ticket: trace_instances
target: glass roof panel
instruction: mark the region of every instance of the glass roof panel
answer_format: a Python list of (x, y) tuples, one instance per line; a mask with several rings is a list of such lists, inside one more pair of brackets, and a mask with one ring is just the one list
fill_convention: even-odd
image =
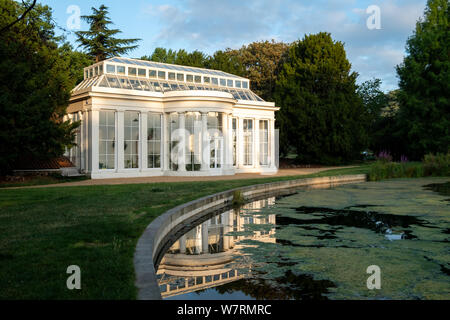
[(120, 84), (116, 76), (107, 76), (106, 78), (110, 87), (113, 88), (121, 88)]
[(105, 87), (109, 87), (108, 81), (107, 81), (106, 77), (103, 77), (101, 81), (99, 82), (98, 86)]
[(166, 92), (180, 90), (209, 90), (227, 92), (232, 94), (236, 100), (265, 101), (248, 89), (238, 89), (223, 87), (219, 87), (208, 83), (198, 84), (173, 81), (169, 82), (162, 80), (148, 80), (136, 77), (118, 76), (111, 74), (105, 74), (96, 77), (85, 79), (74, 88), (72, 92), (83, 90), (95, 86), (109, 88), (115, 88), (131, 90), (157, 92)]
[(122, 88), (125, 89), (132, 89), (132, 87), (128, 79), (123, 77), (119, 77), (119, 81)]
[(184, 66), (178, 65), (174, 65), (165, 63), (161, 63), (149, 61), (133, 59), (122, 58), (118, 57), (114, 57), (106, 60), (106, 61), (127, 64), (135, 65), (152, 67), (162, 69), (176, 70), (203, 74), (216, 75), (223, 76), (231, 78), (236, 78), (243, 79), (241, 77), (221, 71), (216, 70), (212, 70), (200, 68), (192, 68)]

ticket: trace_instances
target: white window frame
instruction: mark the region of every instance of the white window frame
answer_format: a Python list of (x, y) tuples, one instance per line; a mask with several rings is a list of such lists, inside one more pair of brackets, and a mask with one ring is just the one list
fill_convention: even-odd
[[(124, 157), (123, 158), (124, 162), (123, 164), (124, 170), (139, 170), (141, 169), (141, 165), (142, 159), (141, 160), (142, 153), (141, 146), (142, 136), (141, 132), (142, 120), (141, 113), (140, 111), (132, 110), (127, 110), (123, 112), (125, 113), (129, 112), (133, 113), (137, 113), (139, 122), (138, 129), (139, 139), (137, 140), (126, 140), (125, 137), (125, 130), (127, 127), (130, 128), (133, 126), (126, 126), (125, 120), (124, 123), (124, 140), (123, 153)], [(134, 142), (137, 141), (137, 157), (138, 155), (137, 163), (137, 167), (126, 167), (126, 162), (125, 155), (126, 157), (125, 149), (125, 145), (126, 141), (130, 141)], [(133, 152), (131, 155), (135, 155)]]

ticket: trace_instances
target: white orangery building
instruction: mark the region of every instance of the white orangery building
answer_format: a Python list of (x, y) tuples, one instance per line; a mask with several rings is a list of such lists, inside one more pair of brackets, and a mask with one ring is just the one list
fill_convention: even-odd
[(220, 71), (125, 58), (116, 57), (97, 63), (84, 69), (84, 80), (73, 89), (68, 112), (69, 119), (82, 122), (76, 137), (76, 147), (68, 151), (68, 155), (80, 172), (90, 175), (92, 179), (106, 178), (174, 175), (184, 176), (195, 175), (232, 175), (236, 173), (251, 173), (272, 174), (277, 172), (277, 155), (274, 125), (274, 112), (279, 109), (271, 102), (264, 101), (250, 90), (250, 84), (248, 79)]

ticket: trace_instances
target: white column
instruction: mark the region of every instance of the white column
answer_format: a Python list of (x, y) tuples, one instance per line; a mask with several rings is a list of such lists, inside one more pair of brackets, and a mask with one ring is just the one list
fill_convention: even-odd
[(124, 168), (124, 111), (118, 111), (117, 130), (117, 170), (123, 170)]
[(92, 118), (91, 119), (91, 124), (92, 132), (91, 141), (92, 162), (91, 164), (92, 172), (98, 172), (99, 170), (99, 111), (97, 110), (92, 110), (91, 113)]
[(254, 121), (254, 140), (253, 138), (254, 144), (254, 148), (253, 146), (254, 153), (253, 160), (254, 158), (253, 165), (256, 168), (260, 168), (260, 145), (259, 126), (259, 120), (260, 119), (256, 118), (252, 121)]
[(209, 171), (210, 167), (210, 146), (207, 129), (207, 113), (203, 112), (201, 113), (202, 121), (202, 134), (201, 165), (201, 171)]
[(179, 120), (180, 138), (179, 142), (178, 155), (178, 172), (182, 172), (186, 171), (186, 157), (185, 153), (186, 149), (186, 145), (185, 126), (185, 114), (184, 112), (180, 112), (179, 114), (178, 112)]
[(237, 166), (238, 168), (242, 168), (243, 167), (244, 159), (244, 145), (243, 120), (240, 116), (238, 119), (238, 126), (237, 153)]
[(225, 169), (229, 169), (229, 159), (228, 157), (230, 149), (230, 144), (228, 132), (230, 131), (228, 119), (228, 114), (226, 113), (222, 113), (222, 133), (223, 137), (222, 156), (222, 160), (223, 160), (222, 164), (222, 168)]
[(169, 140), (169, 114), (163, 112), (162, 117), (162, 135), (161, 139), (162, 145), (162, 162), (161, 166), (164, 171), (168, 171), (169, 169)]
[(148, 115), (146, 112), (142, 112), (141, 114), (140, 112), (141, 118), (141, 125), (140, 127), (141, 131), (140, 135), (141, 141), (141, 145), (140, 152), (141, 150), (140, 159), (140, 171), (145, 170), (148, 168), (148, 156), (147, 129), (147, 121)]
[(233, 117), (231, 112), (229, 115), (228, 113), (228, 120), (227, 125), (228, 123), (228, 135), (227, 133), (228, 138), (228, 142), (229, 142), (227, 150), (227, 165), (230, 170), (233, 166), (233, 136), (232, 134), (233, 130), (232, 125), (232, 121)]
[(270, 161), (269, 165), (271, 168), (275, 168), (276, 161), (275, 160), (275, 134), (274, 119), (270, 119), (269, 122), (269, 145), (270, 143), (269, 150), (270, 154), (269, 161)]
[(224, 250), (228, 250), (230, 247), (230, 238), (232, 237), (225, 235), (228, 234), (230, 231), (231, 233), (230, 219), (230, 215), (229, 213), (231, 210), (227, 212), (224, 212), (222, 215), (223, 227), (223, 234), (224, 232), (223, 241), (223, 246)]
[(89, 138), (90, 140), (89, 133), (89, 112), (87, 109), (84, 113), (84, 166), (85, 172), (88, 172), (89, 170)]
[(81, 121), (79, 129), (80, 131), (80, 147), (79, 145), (80, 153), (80, 162), (79, 160), (80, 166), (80, 171), (84, 171), (85, 169), (85, 140), (84, 142), (85, 136), (85, 123), (84, 112), (80, 111), (79, 114), (79, 118)]
[[(65, 147), (65, 150), (63, 155), (67, 157), (71, 162), (72, 160), (72, 149), (74, 148), (69, 149), (68, 147)], [(69, 121), (71, 124), (73, 121), (73, 119), (71, 114), (67, 114), (63, 116), (63, 120), (64, 122)]]
[(209, 252), (208, 247), (209, 242), (208, 235), (208, 222), (206, 221), (202, 223), (201, 228), (202, 247), (202, 253), (207, 253)]
[(180, 252), (181, 254), (185, 254), (186, 252), (186, 235), (182, 235), (184, 236), (180, 237), (179, 242)]
[[(235, 231), (233, 230), (234, 226), (234, 220), (235, 210), (229, 210), (227, 214), (228, 214), (229, 217), (228, 218), (230, 230), (230, 232)], [(234, 236), (229, 236), (229, 244), (231, 248), (234, 247)]]

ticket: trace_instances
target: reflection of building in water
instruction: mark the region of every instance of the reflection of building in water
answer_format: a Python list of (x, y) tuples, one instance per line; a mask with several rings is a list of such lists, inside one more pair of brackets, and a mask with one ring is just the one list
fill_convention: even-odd
[[(246, 211), (254, 212), (262, 208), (275, 203), (275, 197), (257, 201), (245, 205), (239, 210), (230, 210), (215, 216), (197, 226), (178, 239), (167, 252), (162, 259), (157, 272), (161, 293), (163, 298), (200, 290), (234, 281), (244, 277), (251, 266), (250, 259), (244, 257), (236, 263), (236, 255), (239, 255), (240, 240), (249, 239), (265, 242), (275, 242), (275, 215), (262, 215), (246, 214)], [(272, 228), (262, 228), (249, 235), (234, 234), (245, 230), (245, 225), (273, 225)]]

